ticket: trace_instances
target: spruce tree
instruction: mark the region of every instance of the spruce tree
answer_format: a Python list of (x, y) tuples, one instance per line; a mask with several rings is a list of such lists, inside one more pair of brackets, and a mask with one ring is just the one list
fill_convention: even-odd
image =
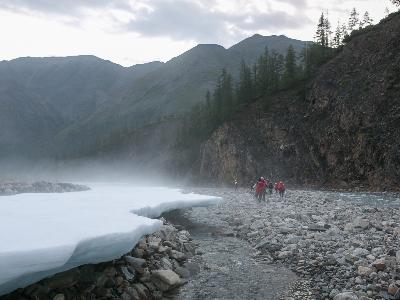
[(317, 29), (315, 36), (315, 42), (319, 45), (323, 47), (325, 47), (327, 46), (326, 41), (327, 41), (326, 24), (324, 13), (322, 13), (318, 22)]
[(369, 26), (371, 26), (373, 23), (373, 19), (369, 16), (369, 12), (367, 10), (364, 14), (363, 18), (360, 22), (360, 27), (363, 28)]
[(333, 47), (337, 48), (341, 46), (342, 44), (343, 39), (342, 26), (339, 21), (338, 21), (335, 33), (333, 38), (333, 42), (332, 43)]
[(400, 6), (400, 0), (391, 0), (394, 5), (399, 6)]
[(351, 11), (348, 23), (348, 28), (350, 35), (352, 31), (356, 29), (360, 22), (359, 19), (359, 15), (355, 8)]
[(249, 103), (252, 101), (253, 97), (253, 84), (251, 70), (242, 59), (240, 71), (239, 87), (238, 90), (238, 101), (244, 103)]
[(296, 76), (297, 71), (296, 60), (296, 54), (292, 45), (291, 44), (288, 48), (287, 53), (285, 57), (285, 68), (283, 78), (283, 83), (284, 87), (289, 87), (293, 85), (293, 84), (296, 80), (297, 74)]
[(325, 17), (324, 22), (324, 23), (325, 41), (324, 46), (327, 47), (331, 46), (331, 36), (332, 34), (330, 21), (329, 21), (328, 17)]

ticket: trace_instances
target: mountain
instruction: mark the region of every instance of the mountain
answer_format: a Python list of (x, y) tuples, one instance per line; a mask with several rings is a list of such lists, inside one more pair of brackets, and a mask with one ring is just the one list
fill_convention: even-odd
[[(247, 185), (260, 176), (266, 176), (274, 180), (284, 180), (288, 182), (340, 188), (362, 187), (374, 190), (399, 190), (400, 184), (400, 12), (385, 19), (379, 24), (353, 33), (343, 48), (331, 59), (319, 69), (316, 76), (306, 86), (280, 92), (271, 97), (262, 99), (238, 112), (231, 121), (224, 124), (214, 132), (210, 139), (202, 146), (199, 165), (198, 176), (208, 182), (231, 183), (233, 177), (237, 177), (241, 183)], [(268, 107), (264, 108), (267, 100)]]
[(59, 131), (77, 121), (88, 117), (100, 106), (123, 96), (134, 80), (159, 67), (163, 63), (154, 63), (127, 68), (105, 61), (93, 56), (77, 56), (79, 57), (49, 58), (21, 58), (10, 61), (0, 62), (0, 100), (1, 104), (0, 117), (1, 122), (0, 137), (0, 153), (10, 153), (14, 154), (22, 151), (26, 154), (38, 153), (49, 154), (53, 145), (52, 139)]
[(203, 101), (207, 90), (211, 90), (224, 67), (237, 77), (241, 60), (252, 64), (264, 50), (266, 46), (283, 54), (291, 43), (300, 52), (305, 43), (282, 36), (266, 37), (255, 35), (228, 49), (218, 45), (199, 45), (165, 63), (155, 62), (126, 68), (92, 56), (34, 58), (23, 58), (0, 62), (0, 101), (3, 108), (0, 112), (1, 127), (0, 132), (0, 153), (25, 154), (34, 153), (40, 156), (57, 155), (77, 155), (96, 150), (97, 145), (113, 136), (128, 132), (159, 121), (170, 116), (183, 114), (195, 104)]

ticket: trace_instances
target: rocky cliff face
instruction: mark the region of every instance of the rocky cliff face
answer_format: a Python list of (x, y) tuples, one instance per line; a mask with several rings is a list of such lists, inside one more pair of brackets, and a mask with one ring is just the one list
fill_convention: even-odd
[(206, 180), (215, 179), (219, 182), (228, 182), (236, 175), (244, 183), (262, 175), (298, 183), (312, 183), (340, 187), (363, 186), (375, 189), (398, 189), (400, 181), (400, 14), (395, 14), (367, 32), (353, 37), (341, 52), (320, 69), (317, 76), (306, 88), (305, 92), (290, 91), (275, 96), (269, 100), (267, 109), (260, 108), (265, 99), (241, 112), (237, 118), (218, 129), (203, 147), (200, 172), (202, 178)]

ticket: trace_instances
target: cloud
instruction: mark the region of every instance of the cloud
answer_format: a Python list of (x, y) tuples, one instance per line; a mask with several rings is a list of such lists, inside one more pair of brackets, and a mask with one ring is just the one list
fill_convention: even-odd
[[(142, 11), (142, 13), (137, 15), (125, 25), (126, 30), (134, 31), (146, 36), (168, 36), (174, 39), (192, 39), (200, 42), (228, 40), (246, 31), (260, 31), (265, 30), (272, 31), (276, 29), (284, 30), (287, 29), (292, 29), (307, 25), (311, 22), (308, 17), (301, 13), (295, 18), (286, 12), (282, 11), (272, 10), (260, 12), (256, 9), (231, 12), (227, 12), (213, 9), (209, 6), (203, 5), (205, 1), (171, 0), (152, 0), (147, 2), (151, 8)], [(300, 2), (307, 3), (303, 1), (286, 0), (287, 3), (295, 3), (298, 7)], [(216, 1), (209, 0), (207, 4), (209, 4)]]
[(91, 9), (110, 8), (114, 7), (124, 9), (128, 8), (127, 4), (130, 1), (122, 0), (56, 0), (58, 1), (50, 0), (0, 0), (0, 8), (14, 11), (27, 13), (31, 12), (35, 12), (55, 14), (71, 16), (76, 17), (82, 14), (82, 9)]
[[(309, 25), (311, 21), (304, 12), (308, 5), (307, 0), (232, 0), (228, 1), (222, 0), (55, 0), (0, 0), (0, 8), (26, 14), (43, 14), (58, 17), (67, 18), (70, 24), (76, 24), (89, 18), (91, 11), (104, 16), (103, 20), (112, 20), (109, 26), (116, 27), (108, 30), (118, 30), (122, 32), (133, 32), (146, 37), (168, 37), (175, 40), (189, 40), (199, 42), (225, 42), (233, 40), (240, 36), (258, 31), (274, 32), (277, 28), (281, 32), (286, 30), (297, 29)], [(294, 9), (291, 14), (281, 6), (289, 6)], [(125, 18), (121, 18), (115, 12), (123, 13)], [(232, 11), (227, 9), (229, 5), (235, 7)]]

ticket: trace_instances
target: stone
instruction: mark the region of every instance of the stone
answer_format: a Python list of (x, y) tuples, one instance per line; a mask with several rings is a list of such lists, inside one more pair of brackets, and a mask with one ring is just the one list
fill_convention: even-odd
[(136, 290), (139, 296), (139, 298), (144, 300), (146, 299), (150, 299), (150, 293), (146, 286), (140, 283), (136, 283), (138, 284), (134, 284), (133, 286)]
[(389, 285), (388, 290), (388, 294), (393, 296), (397, 294), (396, 293), (399, 291), (399, 287), (395, 284), (393, 283)]
[(177, 267), (175, 270), (176, 273), (182, 278), (189, 278), (190, 276), (191, 275), (189, 270), (183, 267)]
[(278, 253), (278, 258), (280, 259), (284, 259), (292, 255), (292, 252), (290, 251), (282, 251)]
[(343, 293), (338, 294), (332, 299), (335, 300), (359, 300), (358, 296), (352, 292), (345, 292)]
[(374, 270), (368, 267), (360, 266), (359, 266), (357, 270), (358, 275), (363, 276), (369, 276), (373, 271)]
[(386, 265), (385, 260), (383, 259), (379, 259), (377, 260), (372, 263), (373, 267), (374, 267), (379, 271), (383, 271), (385, 269)]
[(54, 299), (52, 300), (65, 300), (65, 298), (64, 294), (60, 294), (62, 293), (58, 294), (52, 298)]
[(265, 226), (263, 221), (261, 220), (257, 220), (253, 222), (250, 226), (251, 229), (254, 230), (265, 228), (263, 227)]
[(57, 274), (51, 278), (47, 280), (47, 284), (50, 289), (57, 289), (68, 288), (73, 286), (78, 282), (80, 277), (80, 273), (78, 269), (72, 269), (72, 270), (65, 272)]
[(182, 261), (186, 260), (186, 255), (183, 253), (179, 251), (173, 250), (171, 250), (170, 253), (170, 257), (178, 261)]
[(364, 257), (368, 255), (369, 253), (369, 251), (365, 249), (361, 248), (357, 248), (353, 251), (352, 255), (356, 257)]
[(127, 281), (133, 281), (135, 278), (135, 274), (130, 271), (127, 267), (123, 266), (121, 267), (121, 271), (124, 277)]
[(138, 293), (136, 289), (132, 287), (128, 287), (126, 290), (126, 292), (131, 298), (132, 299), (136, 300), (140, 300), (139, 294)]
[(145, 259), (129, 256), (125, 256), (125, 261), (129, 264), (133, 266), (135, 268), (142, 268), (146, 266), (146, 260), (143, 260)]
[(183, 283), (182, 282), (178, 274), (177, 274), (171, 270), (155, 270), (151, 275), (151, 280), (156, 287), (160, 290), (164, 292), (175, 288), (181, 285)]

